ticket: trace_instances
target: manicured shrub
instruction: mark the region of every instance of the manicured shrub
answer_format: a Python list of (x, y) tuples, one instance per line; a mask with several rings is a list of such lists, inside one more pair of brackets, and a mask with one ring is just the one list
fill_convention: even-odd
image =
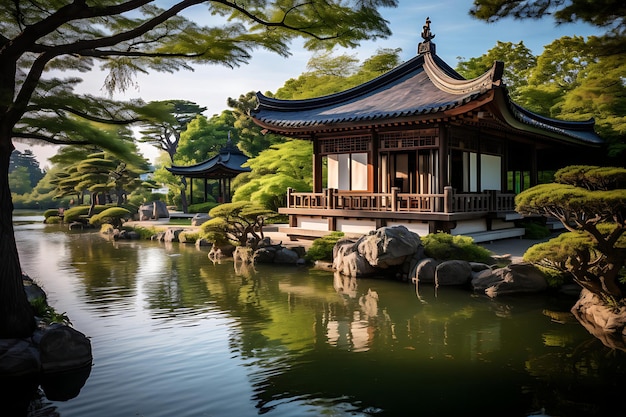
[(218, 203), (214, 201), (206, 201), (208, 202), (198, 203), (192, 204), (188, 206), (188, 212), (191, 213), (208, 213), (210, 210), (218, 205)]
[(471, 262), (491, 262), (491, 252), (481, 246), (475, 244), (473, 238), (461, 235), (453, 235), (441, 233), (431, 233), (421, 238), (424, 250), (426, 256), (439, 260), (463, 260)]
[(179, 240), (180, 242), (189, 243), (194, 243), (200, 238), (200, 234), (198, 231), (184, 230), (179, 235)]
[(343, 232), (334, 231), (320, 238), (314, 240), (311, 246), (308, 250), (304, 258), (309, 261), (333, 261), (333, 249), (338, 240), (344, 236)]
[[(78, 206), (72, 207), (64, 211), (64, 222), (70, 222), (76, 220), (82, 216), (83, 217), (88, 215), (91, 206), (85, 205)], [(96, 205), (94, 208), (94, 215), (101, 212), (108, 208), (108, 206), (102, 205)]]
[(52, 216), (58, 216), (59, 212), (59, 210), (57, 209), (48, 209), (44, 211), (43, 215), (45, 219), (47, 219)]
[(111, 207), (106, 209), (100, 213), (92, 216), (89, 220), (90, 224), (97, 225), (108, 223), (116, 227), (120, 227), (123, 221), (129, 219), (131, 215), (130, 211), (122, 207)]
[(61, 217), (57, 215), (53, 215), (55, 216), (49, 216), (45, 218), (44, 223), (47, 224), (60, 224), (62, 220), (61, 221)]

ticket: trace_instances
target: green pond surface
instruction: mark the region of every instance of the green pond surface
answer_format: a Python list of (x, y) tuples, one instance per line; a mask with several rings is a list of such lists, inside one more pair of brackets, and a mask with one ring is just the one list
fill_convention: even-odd
[(466, 289), (420, 286), (421, 303), (412, 284), (382, 279), (352, 279), (306, 267), (258, 265), (252, 267), (234, 264), (231, 258), (214, 264), (207, 256), (208, 251), (188, 245), (140, 241), (110, 241), (93, 232), (68, 232), (66, 228), (15, 220), (15, 232), (23, 271), (42, 285), (55, 309), (68, 315), (76, 329), (90, 337), (94, 362), (88, 379), (77, 396), (64, 402), (40, 398), (30, 415), (35, 416), (128, 417), (365, 416), (524, 416), (541, 413), (551, 416), (606, 416), (618, 405), (624, 390), (625, 352), (609, 350), (566, 314), (559, 314), (564, 320), (555, 321), (549, 317), (569, 310), (576, 299), (544, 294), (490, 299)]

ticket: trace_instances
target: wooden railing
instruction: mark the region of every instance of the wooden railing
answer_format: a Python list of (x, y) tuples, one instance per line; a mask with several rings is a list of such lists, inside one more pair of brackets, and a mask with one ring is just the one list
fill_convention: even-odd
[(287, 207), (301, 209), (328, 209), (378, 211), (438, 213), (480, 212), (514, 211), (514, 194), (492, 190), (479, 193), (455, 193), (451, 187), (445, 187), (443, 194), (421, 194), (399, 193), (397, 188), (392, 189), (392, 193), (377, 193), (342, 191), (328, 189), (321, 193), (305, 192), (295, 192), (290, 188), (287, 192)]

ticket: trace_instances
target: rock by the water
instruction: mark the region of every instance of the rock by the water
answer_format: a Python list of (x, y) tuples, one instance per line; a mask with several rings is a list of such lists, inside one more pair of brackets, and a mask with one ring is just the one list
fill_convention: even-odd
[(192, 218), (191, 222), (191, 226), (199, 226), (212, 218), (206, 213), (196, 213)]
[(14, 377), (39, 374), (40, 370), (40, 356), (37, 347), (27, 339), (0, 339), (0, 378)]
[(416, 233), (409, 231), (404, 225), (389, 227), (382, 227), (361, 238), (358, 243), (358, 251), (367, 261), (372, 267), (385, 268), (400, 265), (409, 257), (415, 253), (421, 245), (421, 239)]
[(617, 309), (612, 308), (606, 305), (598, 296), (586, 289), (581, 290), (580, 297), (571, 310), (576, 319), (584, 326), (587, 331), (602, 342), (606, 346), (612, 349), (618, 349), (626, 352), (626, 307), (621, 307)]
[(67, 369), (77, 368), (91, 363), (92, 359), (91, 343), (87, 337), (82, 333), (68, 326), (61, 324), (52, 324), (42, 331), (38, 341), (42, 371), (44, 372), (57, 372)]
[(163, 242), (179, 242), (179, 235), (185, 230), (182, 228), (168, 228), (163, 236)]
[(333, 249), (333, 268), (341, 274), (356, 277), (361, 277), (382, 274), (384, 270), (395, 267), (401, 267), (406, 261), (414, 259), (415, 254), (423, 250), (419, 236), (405, 227), (405, 226), (382, 227), (355, 241), (350, 239), (342, 239), (338, 241)]
[(437, 265), (435, 272), (435, 282), (437, 286), (444, 286), (465, 285), (472, 279), (472, 272), (470, 264), (466, 261), (458, 260), (448, 260), (450, 261), (445, 261)]
[(274, 259), (274, 263), (279, 264), (288, 264), (293, 265), (297, 264), (300, 258), (297, 252), (291, 249), (285, 248), (281, 248), (280, 250), (276, 251)]
[(482, 292), (493, 298), (499, 295), (518, 293), (529, 293), (545, 291), (547, 288), (547, 282), (542, 272), (530, 263), (523, 262), (519, 263), (513, 263), (505, 267), (492, 270), (484, 270), (474, 275), (471, 282), (475, 291)]
[(433, 284), (435, 281), (435, 275), (436, 269), (439, 264), (439, 262), (434, 259), (430, 258), (425, 258), (417, 262), (409, 275), (411, 282), (415, 282)]

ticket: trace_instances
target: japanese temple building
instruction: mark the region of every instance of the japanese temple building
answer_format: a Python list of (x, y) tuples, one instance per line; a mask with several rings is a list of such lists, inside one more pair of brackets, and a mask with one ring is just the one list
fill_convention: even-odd
[[(603, 141), (594, 130), (594, 121), (565, 121), (548, 118), (530, 112), (512, 101), (502, 80), (504, 64), (496, 61), (492, 68), (478, 78), (466, 80), (437, 56), (427, 18), (417, 56), (373, 80), (348, 90), (328, 96), (301, 100), (280, 100), (257, 93), (258, 106), (252, 113), (253, 120), (266, 130), (289, 137), (310, 140), (313, 144), (313, 190), (305, 192), (288, 191), (288, 204), (279, 211), (289, 216), (289, 226), (282, 231), (294, 236), (315, 237), (336, 230), (351, 234), (363, 234), (380, 227), (401, 224), (421, 235), (441, 231), (472, 236), (479, 241), (522, 235), (524, 230), (515, 226), (514, 194), (538, 183), (541, 174), (572, 164), (593, 163), (603, 150)], [(327, 179), (322, 176), (324, 163), (327, 167)]]
[[(232, 197), (231, 192), (231, 180), (239, 174), (243, 172), (250, 172), (250, 168), (242, 166), (248, 161), (248, 157), (231, 141), (229, 136), (228, 142), (222, 147), (217, 155), (200, 163), (189, 166), (178, 166), (174, 165), (165, 168), (171, 173), (186, 178), (204, 179), (204, 201), (207, 201), (208, 180), (216, 180), (218, 183), (218, 202), (230, 202)], [(190, 195), (189, 202), (193, 201), (193, 181), (190, 181)]]

